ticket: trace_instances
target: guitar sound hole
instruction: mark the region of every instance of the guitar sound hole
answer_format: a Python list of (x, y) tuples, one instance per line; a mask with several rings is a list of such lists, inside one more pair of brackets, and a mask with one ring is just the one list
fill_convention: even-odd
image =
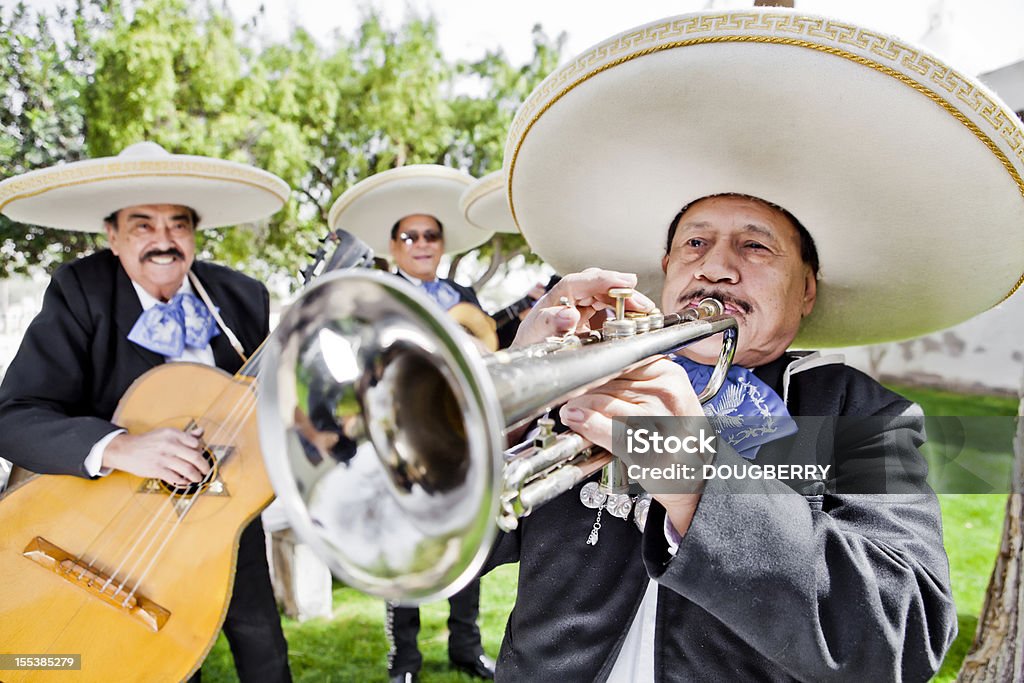
[(186, 497), (195, 495), (201, 493), (207, 489), (213, 481), (217, 480), (217, 470), (218, 462), (216, 458), (209, 448), (204, 447), (203, 452), (203, 457), (210, 466), (210, 471), (203, 480), (183, 486), (177, 486), (160, 479), (160, 486), (169, 494), (180, 497)]

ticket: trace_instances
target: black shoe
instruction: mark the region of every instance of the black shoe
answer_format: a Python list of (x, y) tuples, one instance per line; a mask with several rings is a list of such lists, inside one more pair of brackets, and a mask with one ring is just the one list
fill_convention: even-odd
[(391, 675), (389, 679), (389, 683), (418, 683), (418, 673), (405, 672), (407, 673), (402, 673)]
[(495, 661), (483, 654), (474, 659), (466, 661), (462, 661), (453, 659), (450, 660), (452, 667), (471, 676), (483, 679), (493, 680), (495, 671)]

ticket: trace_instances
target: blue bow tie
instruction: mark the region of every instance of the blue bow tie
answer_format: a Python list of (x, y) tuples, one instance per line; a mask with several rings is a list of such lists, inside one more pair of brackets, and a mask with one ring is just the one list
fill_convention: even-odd
[(220, 333), (210, 312), (204, 303), (191, 293), (178, 293), (167, 303), (158, 303), (142, 313), (137, 320), (128, 336), (129, 340), (147, 349), (172, 359), (180, 357), (186, 348), (203, 349), (208, 345), (211, 339)]
[[(775, 391), (748, 369), (733, 364), (729, 369), (725, 381), (717, 394), (704, 405), (704, 411), (716, 432), (744, 458), (753, 460), (761, 445), (796, 433), (797, 425), (789, 413), (785, 404)], [(672, 360), (686, 370), (695, 391), (699, 392), (707, 385), (714, 367), (697, 363), (681, 356), (671, 356)]]
[(448, 283), (438, 279), (430, 282), (423, 282), (422, 285), (427, 294), (439, 304), (444, 310), (448, 310), (460, 302), (461, 298), (457, 290)]

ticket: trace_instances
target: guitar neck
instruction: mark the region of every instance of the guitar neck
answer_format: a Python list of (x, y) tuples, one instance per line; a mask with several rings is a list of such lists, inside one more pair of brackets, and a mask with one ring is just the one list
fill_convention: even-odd
[[(509, 306), (495, 313), (491, 316), (499, 327), (516, 319), (520, 313), (530, 308), (534, 305), (535, 301), (531, 296), (526, 295)], [(560, 281), (561, 277), (557, 275), (552, 275), (546, 285), (544, 285), (545, 292), (550, 291), (551, 288)]]
[(508, 323), (516, 319), (520, 313), (530, 308), (533, 304), (534, 300), (529, 296), (525, 296), (508, 306), (491, 315), (498, 327)]

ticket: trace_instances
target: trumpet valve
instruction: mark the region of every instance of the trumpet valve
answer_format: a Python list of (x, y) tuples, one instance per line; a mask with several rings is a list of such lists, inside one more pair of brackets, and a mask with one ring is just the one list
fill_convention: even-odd
[(634, 294), (633, 288), (620, 287), (618, 288), (613, 288), (609, 290), (609, 296), (615, 300), (615, 318), (620, 320), (625, 318), (625, 301)]
[(625, 310), (625, 301), (634, 294), (634, 290), (630, 288), (611, 288), (608, 295), (615, 300), (614, 319), (606, 321), (602, 328), (602, 333), (605, 339), (614, 339), (634, 336), (638, 330), (636, 321), (628, 317)]
[(615, 339), (633, 337), (637, 332), (637, 325), (636, 321), (628, 319), (613, 319), (605, 322), (602, 328), (602, 334), (605, 339)]
[(652, 330), (651, 320), (648, 314), (640, 312), (628, 311), (630, 312), (626, 312), (626, 319), (634, 322), (636, 326), (636, 334), (642, 334)]
[(665, 315), (658, 309), (656, 308), (647, 314), (647, 316), (650, 322), (650, 329), (655, 330), (664, 328), (665, 324)]

